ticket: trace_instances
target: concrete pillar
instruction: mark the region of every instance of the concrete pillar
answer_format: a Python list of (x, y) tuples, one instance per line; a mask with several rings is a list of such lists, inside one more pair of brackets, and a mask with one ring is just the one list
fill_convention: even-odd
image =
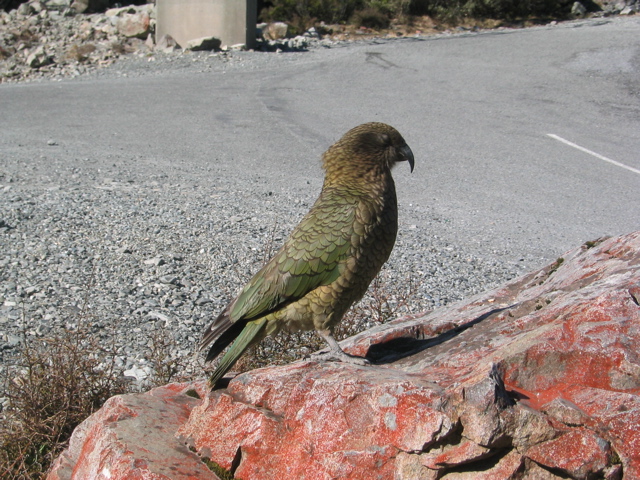
[(256, 38), (257, 0), (157, 0), (156, 5), (157, 22), (156, 27), (156, 41), (160, 39), (164, 34), (168, 34), (176, 40), (178, 44), (184, 47), (188, 41), (204, 37), (215, 37), (220, 39), (222, 45), (232, 46), (238, 44), (244, 44), (249, 48), (254, 48)]

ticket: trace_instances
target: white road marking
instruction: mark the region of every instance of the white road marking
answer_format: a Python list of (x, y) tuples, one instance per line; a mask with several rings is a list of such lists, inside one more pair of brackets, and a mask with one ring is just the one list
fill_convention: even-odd
[(549, 133), (547, 136), (586, 153), (591, 155), (597, 158), (617, 166), (628, 170), (637, 174), (640, 174), (640, 170), (629, 166), (604, 156), (590, 150), (567, 140), (554, 134)]

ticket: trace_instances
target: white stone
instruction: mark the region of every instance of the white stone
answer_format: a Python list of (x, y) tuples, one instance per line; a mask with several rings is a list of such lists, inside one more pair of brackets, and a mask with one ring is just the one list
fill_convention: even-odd
[(186, 44), (184, 48), (188, 50), (196, 51), (207, 50), (215, 50), (220, 49), (221, 43), (220, 39), (213, 37), (204, 37), (192, 40), (189, 40)]

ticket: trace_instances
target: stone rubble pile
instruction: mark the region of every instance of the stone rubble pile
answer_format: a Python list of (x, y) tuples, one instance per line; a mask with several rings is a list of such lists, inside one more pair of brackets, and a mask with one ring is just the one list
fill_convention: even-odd
[(112, 64), (121, 55), (134, 52), (141, 56), (149, 53), (153, 47), (152, 36), (155, 25), (155, 8), (152, 4), (111, 9), (99, 14), (76, 15), (71, 7), (58, 0), (32, 0), (9, 12), (0, 12), (0, 81), (48, 77), (73, 77), (98, 67)]
[[(151, 57), (155, 54), (178, 54), (188, 51), (227, 49), (217, 39), (202, 39), (181, 47), (169, 35), (155, 41), (156, 8), (154, 4), (109, 9), (102, 13), (85, 14), (80, 12), (86, 10), (86, 1), (80, 0), (31, 0), (8, 12), (0, 10), (0, 83), (28, 79), (73, 77), (112, 64), (123, 55), (134, 55), (140, 57)], [(310, 42), (319, 40), (319, 35), (313, 28), (300, 37), (288, 38), (286, 24), (278, 23), (271, 27), (266, 24), (258, 25), (256, 33), (260, 36), (263, 30), (269, 34), (263, 39), (259, 37), (258, 49), (265, 51), (299, 50), (307, 48)], [(234, 48), (244, 48), (240, 45)]]
[[(611, 1), (607, 0), (596, 0), (595, 4), (600, 8), (600, 12), (595, 12), (597, 16), (624, 15), (631, 15), (640, 13), (640, 0), (615, 0)], [(577, 1), (573, 5), (579, 9), (575, 4), (583, 5)], [(589, 2), (585, 1), (586, 6), (590, 6)], [(583, 6), (585, 13), (588, 9)]]

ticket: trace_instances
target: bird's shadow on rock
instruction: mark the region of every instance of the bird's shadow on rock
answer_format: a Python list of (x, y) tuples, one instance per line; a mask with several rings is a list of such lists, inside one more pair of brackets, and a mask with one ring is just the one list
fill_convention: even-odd
[(412, 356), (418, 353), (441, 344), (457, 336), (468, 329), (488, 318), (511, 307), (504, 307), (491, 310), (470, 321), (446, 331), (434, 337), (428, 338), (418, 338), (414, 336), (408, 336), (398, 337), (385, 342), (372, 345), (367, 351), (366, 358), (374, 364), (378, 365), (392, 363), (401, 359)]

